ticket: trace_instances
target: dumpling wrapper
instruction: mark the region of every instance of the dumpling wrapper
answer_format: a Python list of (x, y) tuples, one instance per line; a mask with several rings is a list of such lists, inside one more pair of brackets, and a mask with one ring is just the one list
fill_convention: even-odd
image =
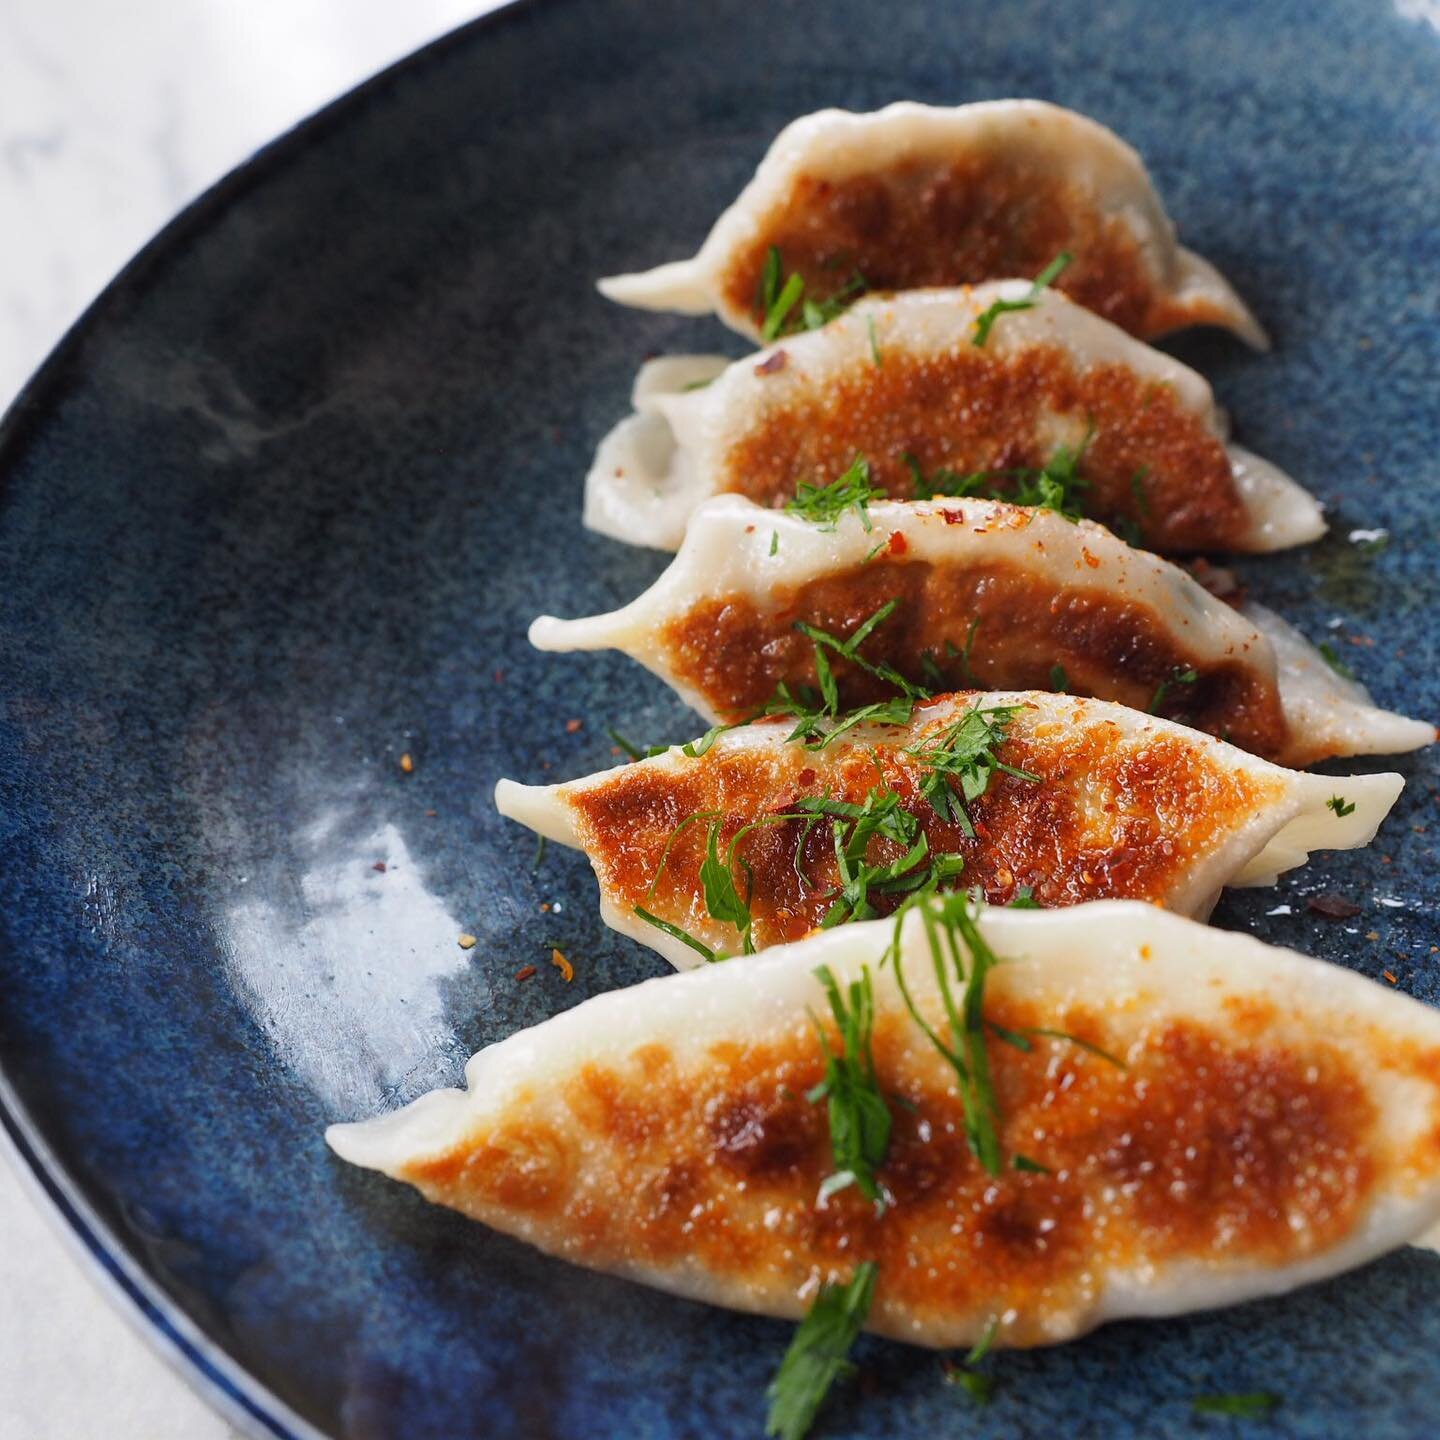
[(785, 274), (799, 273), (809, 300), (828, 300), (859, 275), (872, 290), (903, 290), (1036, 274), (1063, 250), (1075, 257), (1056, 283), (1081, 303), (1139, 337), (1152, 338), (1189, 325), (1222, 325), (1256, 348), (1269, 346), (1263, 329), (1215, 267), (1181, 246), (1138, 154), (1108, 129), (1074, 112), (1037, 100), (998, 100), (947, 108), (900, 102), (868, 115), (828, 109), (796, 120), (778, 135), (749, 185), (718, 220), (695, 258), (600, 281), (601, 293), (622, 304), (692, 314), (715, 313), (731, 328), (758, 339), (765, 316), (759, 297), (768, 248), (778, 246)]
[[(1183, 570), (1089, 522), (1073, 523), (1053, 512), (976, 499), (871, 504), (865, 517), (850, 511), (829, 528), (730, 495), (709, 500), (696, 511), (677, 557), (650, 589), (618, 612), (570, 621), (541, 616), (530, 628), (531, 643), (547, 651), (617, 648), (649, 667), (712, 724), (757, 714), (781, 683), (815, 685), (813, 643), (793, 627), (801, 620), (844, 639), (881, 606), (896, 598), (900, 607), (871, 634), (860, 652), (931, 690), (1058, 688), (1159, 712), (1283, 764), (1298, 766), (1337, 756), (1410, 750), (1435, 741), (1435, 727), (1375, 708), (1365, 690), (1336, 673), (1304, 638), (1263, 607), (1235, 608), (1212, 595)], [(885, 699), (886, 686), (847, 662), (835, 661), (843, 707)]]
[[(1440, 1218), (1440, 1013), (1349, 971), (1136, 903), (1103, 902), (1056, 912), (987, 910), (978, 924), (1001, 962), (985, 980), (984, 1017), (1003, 1026), (1057, 1028), (1101, 1046), (1128, 1066), (1124, 1071), (1071, 1043), (1037, 1037), (1029, 1054), (990, 1038), (1004, 1155), (1022, 1154), (1051, 1172), (986, 1174), (968, 1150), (954, 1079), (903, 1008), (892, 964), (878, 964), (894, 928), (885, 921), (851, 925), (763, 954), (601, 995), (478, 1053), (466, 1067), (467, 1090), (440, 1090), (377, 1120), (331, 1126), (326, 1137), (340, 1157), (415, 1185), (424, 1195), (564, 1259), (738, 1310), (798, 1318), (823, 1280), (846, 1277), (861, 1259), (879, 1262), (869, 1329), (919, 1346), (965, 1347), (999, 1321), (998, 1344), (1029, 1346), (1065, 1341), (1111, 1319), (1172, 1315), (1277, 1294), (1355, 1267), (1419, 1235)], [(817, 1204), (818, 1188), (833, 1168), (824, 1107), (805, 1098), (824, 1070), (812, 1016), (828, 1013), (814, 969), (824, 963), (843, 987), (869, 966), (876, 1002), (874, 1049), (881, 1090), (894, 1097), (892, 1142), (878, 1177), (894, 1202), (880, 1216), (852, 1187)], [(914, 915), (903, 938), (904, 978), (928, 1022), (945, 1029), (930, 954)]]
[[(1069, 696), (1024, 691), (957, 694), (917, 706), (909, 726), (861, 724), (818, 751), (788, 740), (790, 719), (765, 720), (721, 734), (707, 751), (688, 758), (679, 746), (655, 757), (552, 786), (527, 786), (502, 778), (494, 792), (499, 811), (551, 840), (585, 851), (596, 872), (604, 921), (684, 967), (702, 963), (695, 949), (635, 914), (636, 905), (723, 953), (741, 948), (738, 929), (709, 915), (700, 876), (710, 821), (675, 831), (690, 816), (720, 812), (720, 847), (746, 822), (791, 812), (800, 797), (825, 795), (859, 805), (881, 781), (922, 824), (932, 855), (961, 853), (966, 865), (957, 885), (980, 888), (992, 903), (1007, 903), (1028, 886), (1040, 905), (1058, 906), (1108, 898), (1148, 900), (1187, 915), (1206, 916), (1225, 884), (1268, 884), (1318, 849), (1351, 849), (1368, 843), (1404, 785), (1396, 773), (1335, 778), (1285, 770), (1188, 728), (1113, 704)], [(742, 839), (736, 853), (736, 883), (750, 888), (756, 947), (799, 939), (820, 923), (835, 896), (837, 869), (831, 823), (769, 822)], [(984, 795), (966, 805), (977, 836), (936, 814), (920, 793), (929, 769), (905, 750), (941, 734), (973, 708), (1019, 706), (997, 758), (1040, 779), (1034, 783), (997, 772)], [(874, 841), (869, 863), (889, 863), (903, 852), (895, 843)], [(1337, 794), (1355, 809), (1341, 816), (1326, 803)]]
[[(1045, 467), (1061, 450), (1082, 451), (1083, 505), (1092, 517), (1133, 531), (1150, 550), (1270, 552), (1314, 540), (1326, 530), (1318, 502), (1275, 466), (1226, 441), (1228, 425), (1204, 377), (1050, 289), (1033, 296), (1028, 282), (1004, 280), (964, 289), (918, 291), (866, 299), (822, 328), (786, 338), (764, 351), (730, 364), (718, 357), (680, 356), (650, 361), (639, 373), (633, 395), (634, 412), (601, 441), (586, 482), (584, 520), (589, 528), (633, 544), (675, 550), (696, 507), (714, 493), (737, 492), (770, 507), (792, 500), (799, 482), (834, 481), (860, 453), (870, 464), (873, 483), (898, 500), (915, 496), (910, 456), (928, 479), (943, 467), (965, 474)], [(1030, 308), (1000, 314), (982, 346), (974, 343), (977, 321), (997, 300), (1033, 300)]]

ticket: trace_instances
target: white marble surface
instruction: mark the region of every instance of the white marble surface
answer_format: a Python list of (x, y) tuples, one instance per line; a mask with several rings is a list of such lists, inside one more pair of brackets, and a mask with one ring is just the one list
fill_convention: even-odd
[[(0, 0), (0, 410), (5, 406), (63, 332), (121, 265), (184, 204), (261, 145), (382, 66), (496, 4), (499, 0), (124, 0)], [(0, 1161), (0, 1440), (232, 1440), (236, 1432), (206, 1408), (136, 1334), (57, 1232), (58, 1221), (40, 1210), (6, 1157)]]

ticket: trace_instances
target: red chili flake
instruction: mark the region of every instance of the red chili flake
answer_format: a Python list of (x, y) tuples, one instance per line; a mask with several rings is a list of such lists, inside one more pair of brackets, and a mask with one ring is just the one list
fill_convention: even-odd
[(766, 375), (776, 373), (784, 369), (788, 360), (787, 352), (783, 349), (777, 349), (755, 366), (755, 373), (759, 375)]
[(577, 718), (573, 718), (566, 721), (565, 727), (567, 734), (573, 734), (578, 733), (583, 727), (583, 721)]
[(385, 861), (380, 860), (373, 863), (372, 868), (376, 872), (383, 874), (387, 872), (387, 865)]
[(1328, 919), (1349, 919), (1361, 913), (1361, 906), (1345, 898), (1330, 893), (1308, 898), (1307, 906), (1310, 911)]
[(887, 549), (889, 554), (897, 556), (904, 555), (909, 547), (905, 536), (899, 530), (890, 534)]
[(414, 761), (412, 755), (408, 752), (404, 752), (399, 759), (399, 766), (403, 773), (408, 774), (413, 773), (414, 769)]
[(493, 677), (494, 683), (501, 683), (505, 680), (506, 671), (502, 668), (497, 668), (493, 673)]
[(519, 982), (527, 981), (537, 973), (537, 968), (534, 964), (523, 967), (515, 973), (514, 979)]
[(436, 818), (438, 815), (438, 811), (434, 809), (427, 809), (424, 813), (427, 818)]
[(1382, 972), (1383, 977), (1392, 985), (1398, 985), (1398, 979), (1391, 971), (1387, 970)]

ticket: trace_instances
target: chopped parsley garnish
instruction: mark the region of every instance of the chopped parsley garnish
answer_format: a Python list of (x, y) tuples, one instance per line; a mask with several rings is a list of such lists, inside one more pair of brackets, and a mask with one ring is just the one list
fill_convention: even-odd
[[(695, 823), (710, 821), (698, 877), (709, 918), (719, 923), (733, 925), (739, 933), (742, 954), (755, 953), (752, 907), (753, 873), (748, 862), (738, 853), (741, 842), (751, 833), (766, 826), (794, 821), (806, 822), (807, 830), (801, 835), (796, 861), (796, 873), (804, 880), (799, 868), (800, 852), (815, 820), (813, 813), (802, 808), (767, 815), (738, 827), (721, 855), (720, 839), (725, 825), (724, 814), (717, 810), (697, 812), (683, 819), (669, 834), (646, 893), (647, 902), (653, 897), (678, 838)], [(691, 946), (711, 960), (724, 958), (681, 928), (660, 920), (637, 906), (635, 911), (643, 919)], [(734, 879), (737, 865), (745, 877), (744, 895)]]
[(992, 1347), (999, 1325), (998, 1320), (992, 1318), (978, 1342), (972, 1348), (965, 1358), (963, 1363), (968, 1366), (974, 1366), (984, 1359)]
[(858, 512), (866, 532), (873, 529), (867, 508), (871, 502), (885, 497), (884, 490), (872, 484), (870, 462), (862, 455), (857, 455), (848, 469), (834, 481), (815, 485), (803, 481), (798, 484), (795, 498), (786, 505), (786, 511), (818, 526), (824, 531), (834, 531), (843, 515), (852, 509)]
[(1057, 662), (1051, 666), (1049, 674), (1050, 685), (1055, 692), (1064, 694), (1069, 692), (1069, 679), (1063, 664)]
[(1062, 252), (1035, 277), (1025, 299), (1010, 301), (1001, 299), (994, 302), (977, 317), (972, 343), (979, 348), (986, 344), (993, 326), (1000, 316), (1006, 313), (1027, 310), (1034, 307), (1040, 294), (1051, 285), (1071, 262), (1074, 257), (1068, 252)]
[(1348, 802), (1342, 796), (1333, 795), (1326, 803), (1328, 808), (1332, 810), (1337, 816), (1342, 818), (1349, 815), (1355, 811), (1356, 807), (1354, 803)]
[(1024, 1173), (1051, 1174), (1054, 1172), (1050, 1168), (1027, 1156), (1020, 1154), (1015, 1154), (1012, 1158), (1012, 1165), (1015, 1170)]
[[(998, 1130), (1000, 1115), (989, 1067), (982, 1006), (985, 978), (998, 959), (978, 931), (975, 903), (964, 893), (938, 894), (923, 891), (904, 902), (896, 915), (892, 940), (881, 962), (893, 961), (897, 985), (911, 1017), (954, 1072), (957, 1079), (970, 1149), (988, 1173), (998, 1176), (1003, 1166)], [(949, 1040), (943, 1039), (918, 1010), (904, 976), (901, 939), (904, 922), (912, 910), (918, 913), (923, 925), (948, 1026)], [(954, 985), (964, 986), (959, 1003), (955, 997)]]
[(1095, 433), (1093, 419), (1078, 447), (1059, 446), (1043, 468), (1019, 467), (994, 471), (978, 471), (963, 474), (948, 467), (938, 468), (928, 479), (914, 454), (902, 451), (902, 458), (910, 472), (914, 498), (927, 500), (939, 497), (993, 499), (1027, 507), (1048, 509), (1072, 521), (1084, 517), (1080, 494), (1089, 487), (1089, 481), (1080, 474), (1080, 465)]
[(1015, 484), (1008, 497), (1012, 504), (1052, 510), (1067, 520), (1076, 521), (1083, 516), (1079, 495), (1090, 483), (1079, 474), (1079, 466), (1094, 434), (1093, 421), (1079, 447), (1073, 450), (1065, 446), (1058, 447), (1044, 469), (1001, 472), (1014, 477)]
[(735, 883), (734, 870), (738, 840), (754, 826), (743, 826), (732, 839), (722, 860), (719, 851), (719, 837), (723, 822), (717, 819), (707, 832), (706, 855), (700, 867), (699, 877), (708, 913), (715, 922), (733, 924), (740, 933), (743, 953), (754, 954), (753, 917), (748, 896), (753, 878), (749, 865), (743, 858), (739, 862), (747, 876), (747, 895), (742, 897)]
[[(808, 797), (795, 802), (795, 809), (832, 819), (833, 840), (839, 883), (832, 904), (820, 921), (822, 929), (851, 921), (873, 918), (880, 914), (871, 897), (906, 894), (926, 886), (933, 887), (962, 873), (964, 861), (958, 854), (932, 855), (919, 820), (901, 806), (901, 797), (895, 790), (873, 787), (862, 805), (825, 797)], [(887, 840), (903, 847), (901, 856), (885, 864), (871, 864), (867, 858), (871, 839)]]
[(723, 958), (697, 938), (678, 926), (636, 905), (633, 911), (640, 919), (686, 945), (701, 955), (706, 962), (713, 963)]
[(839, 1034), (839, 1049), (832, 1049), (821, 1020), (815, 1020), (825, 1058), (825, 1077), (806, 1094), (811, 1103), (827, 1100), (829, 1130), (835, 1170), (820, 1187), (821, 1201), (853, 1184), (882, 1211), (886, 1202), (875, 1176), (888, 1151), (893, 1116), (878, 1083), (872, 1047), (875, 1007), (873, 985), (868, 967), (862, 967), (860, 980), (852, 981), (844, 995), (829, 968), (822, 964), (813, 972), (825, 990)]
[(783, 277), (783, 263), (779, 248), (773, 245), (768, 249), (760, 280), (757, 305), (762, 315), (761, 336), (765, 343), (801, 329), (818, 329), (842, 313), (867, 287), (863, 276), (856, 272), (842, 289), (828, 299), (819, 301), (805, 297), (805, 281), (799, 273), (793, 272), (787, 277)]
[[(985, 1019), (982, 1008), (986, 975), (1000, 962), (979, 931), (977, 922), (982, 903), (963, 892), (939, 893), (928, 887), (907, 898), (895, 915), (892, 938), (880, 964), (893, 963), (897, 987), (911, 1017), (956, 1075), (970, 1149), (989, 1174), (1000, 1175), (1004, 1162), (999, 1136), (1000, 1115), (985, 1043), (986, 1031), (1024, 1053), (1033, 1049), (1029, 1036), (1040, 1036), (1068, 1042), (1124, 1070), (1124, 1063), (1092, 1042), (1064, 1031), (1035, 1027), (1015, 1031)], [(920, 915), (947, 1024), (948, 1041), (919, 1012), (904, 975), (902, 947), (902, 929), (912, 910)], [(1018, 1170), (1044, 1173), (1048, 1168), (1027, 1156), (1015, 1155), (1011, 1161)], [(963, 987), (957, 1003), (955, 987)]]
[(806, 299), (802, 309), (805, 330), (813, 330), (822, 327), (845, 312), (868, 287), (863, 276), (856, 272), (841, 290), (827, 299), (820, 301)]
[[(861, 645), (899, 606), (899, 599), (892, 599), (867, 618), (846, 640), (799, 620), (794, 627), (812, 641), (818, 693), (805, 685), (794, 691), (782, 681), (761, 714), (793, 716), (797, 722), (787, 740), (802, 740), (808, 748), (821, 749), (857, 725), (868, 722), (903, 725), (910, 721), (915, 701), (931, 698), (928, 691), (909, 682), (888, 664), (869, 662), (858, 653)], [(898, 692), (892, 699), (875, 702), (840, 715), (838, 686), (830, 657), (831, 653), (851, 663)]]
[(1129, 486), (1138, 510), (1142, 517), (1148, 518), (1151, 513), (1149, 499), (1144, 483), (1149, 473), (1149, 466), (1143, 466), (1130, 477)]
[(821, 1289), (808, 1315), (798, 1328), (766, 1395), (770, 1403), (765, 1434), (778, 1440), (803, 1440), (834, 1381), (855, 1372), (848, 1355), (863, 1327), (872, 1304), (878, 1266), (871, 1261), (860, 1263), (848, 1283), (826, 1283)]
[(995, 1379), (984, 1373), (959, 1366), (947, 1366), (944, 1372), (945, 1382), (964, 1391), (976, 1404), (985, 1405), (992, 1400), (995, 1388)]
[(874, 316), (867, 316), (867, 327), (871, 353), (874, 362), (877, 368), (883, 367), (883, 355), (878, 340)]
[(769, 555), (773, 556), (778, 552), (779, 544), (779, 538), (778, 531), (772, 530), (771, 540), (769, 550)]
[(928, 770), (920, 788), (922, 795), (941, 819), (958, 825), (970, 839), (976, 835), (966, 805), (985, 794), (995, 773), (1001, 772), (1031, 783), (1039, 783), (1041, 777), (1001, 762), (997, 753), (1007, 737), (1007, 727), (1021, 707), (972, 708), (959, 720), (905, 751)]
[[(1122, 1071), (1126, 1071), (1128, 1067), (1124, 1061), (1095, 1043), (1069, 1032), (1045, 1027), (1022, 1027), (1016, 1031), (992, 1022), (987, 1022), (988, 1028), (1002, 1041), (1027, 1054), (1034, 1049), (1030, 1037), (1048, 1038), (1074, 1045)], [(1016, 1169), (1035, 1169), (1037, 1163), (1021, 1156), (1016, 1156)], [(1041, 908), (1037, 906), (1026, 907), (1017, 908)]]
[(547, 849), (547, 838), (542, 834), (538, 838), (535, 852), (531, 868), (532, 873), (538, 870), (544, 860)]
[(1042, 908), (1040, 904), (1034, 897), (1033, 887), (1028, 886), (1019, 886), (1013, 898), (1008, 903), (1007, 908), (1016, 909), (1038, 909)]
[(706, 378), (694, 380), (687, 383), (681, 387), (682, 393), (686, 393), (698, 390), (707, 387), (713, 383), (715, 376), (711, 376)]
[(974, 492), (964, 487), (972, 480), (978, 481), (983, 475), (963, 476), (958, 472), (947, 467), (938, 468), (928, 480), (917, 458), (910, 451), (904, 451), (901, 458), (911, 474), (913, 498), (924, 500), (934, 499), (937, 495), (949, 496), (966, 495)]
[(1269, 1390), (1245, 1393), (1205, 1395), (1196, 1397), (1191, 1403), (1196, 1413), (1222, 1415), (1241, 1418), (1261, 1418), (1269, 1416), (1280, 1404), (1280, 1397)]
[(1332, 670), (1343, 678), (1350, 680), (1355, 680), (1354, 671), (1341, 659), (1334, 645), (1328, 641), (1322, 641), (1317, 647), (1321, 655)]
[(768, 252), (762, 278), (764, 317), (761, 330), (762, 340), (768, 344), (784, 332), (786, 319), (803, 296), (805, 286), (803, 278), (795, 272), (782, 282), (780, 253), (777, 247), (772, 246)]
[[(720, 735), (738, 727), (732, 723), (722, 723), (714, 726), (698, 738), (681, 746), (681, 752), (688, 758), (699, 758), (708, 752)], [(664, 752), (663, 747), (658, 750), (652, 747), (651, 754)]]
[(1156, 690), (1147, 709), (1147, 713), (1156, 714), (1170, 692), (1177, 687), (1194, 685), (1199, 679), (1198, 671), (1194, 667), (1182, 668), (1177, 667), (1169, 678), (1161, 681)]
[(980, 1339), (959, 1365), (945, 1365), (944, 1376), (946, 1383), (962, 1389), (978, 1404), (987, 1404), (993, 1397), (996, 1382), (993, 1377), (980, 1372), (975, 1368), (988, 1354), (998, 1330), (998, 1320), (992, 1319)]
[[(962, 663), (962, 672), (967, 683), (973, 685), (977, 682), (971, 666), (971, 659), (975, 641), (982, 618), (977, 615), (972, 621), (967, 633), (966, 639), (963, 649), (957, 652)], [(953, 647), (947, 641), (947, 651), (953, 651)]]
[[(910, 721), (915, 701), (931, 699), (931, 691), (910, 682), (889, 664), (869, 662), (857, 651), (878, 626), (897, 610), (901, 601), (893, 598), (871, 615), (845, 640), (800, 620), (794, 627), (812, 641), (818, 692), (805, 684), (792, 689), (785, 681), (779, 682), (770, 700), (758, 711), (738, 721), (717, 724), (700, 737), (681, 745), (681, 753), (690, 759), (705, 755), (720, 735), (766, 716), (789, 716), (797, 722), (787, 740), (802, 740), (808, 748), (822, 749), (851, 729), (863, 723), (903, 725)], [(893, 697), (841, 713), (831, 654), (851, 663), (898, 692)], [(661, 744), (640, 748), (611, 727), (606, 733), (635, 761), (665, 754), (672, 747)], [(968, 676), (968, 657), (978, 619), (972, 627), (964, 655)], [(961, 653), (946, 645), (951, 655)]]
[(670, 747), (663, 745), (653, 745), (643, 748), (634, 744), (612, 727), (607, 727), (607, 735), (634, 761), (650, 758), (665, 753)]
[[(651, 745), (642, 747), (632, 742), (612, 727), (607, 727), (607, 734), (634, 762), (666, 754), (672, 747), (668, 745)], [(693, 759), (704, 755), (713, 745), (719, 736), (729, 730), (737, 728), (737, 724), (718, 724), (696, 739), (685, 743), (680, 747), (683, 755)]]
[(905, 696), (897, 696), (888, 700), (872, 703), (839, 715), (835, 710), (822, 705), (817, 706), (793, 697), (787, 701), (774, 700), (768, 713), (793, 715), (798, 723), (786, 740), (801, 739), (808, 749), (822, 750), (858, 725), (869, 723), (896, 726), (908, 724), (912, 716), (915, 701)]

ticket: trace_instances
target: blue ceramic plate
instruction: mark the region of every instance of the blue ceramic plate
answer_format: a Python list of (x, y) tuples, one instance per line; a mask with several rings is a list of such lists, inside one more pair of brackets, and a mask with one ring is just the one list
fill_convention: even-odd
[[(321, 1129), (455, 1081), (472, 1050), (603, 990), (661, 972), (657, 958), (602, 928), (584, 859), (554, 852), (532, 873), (532, 842), (490, 808), (495, 779), (567, 777), (611, 762), (607, 723), (647, 740), (692, 734), (695, 724), (650, 677), (616, 658), (538, 656), (524, 641), (532, 615), (606, 609), (637, 593), (663, 562), (581, 530), (581, 475), (647, 353), (736, 343), (714, 324), (621, 311), (594, 293), (593, 277), (689, 253), (787, 119), (820, 106), (1043, 95), (1099, 117), (1142, 149), (1187, 240), (1231, 275), (1278, 340), (1269, 358), (1217, 336), (1187, 336), (1175, 349), (1213, 378), (1245, 441), (1309, 483), (1333, 508), (1333, 535), (1314, 549), (1245, 567), (1255, 590), (1318, 638), (1328, 633), (1384, 704), (1431, 717), (1440, 712), (1436, 374), (1440, 374), (1440, 43), (1428, 3), (1041, 4), (551, 0), (504, 11), (384, 75), (257, 158), (184, 215), (121, 276), (26, 390), (0, 435), (0, 1049), (6, 1126), (111, 1276), (255, 1434), (365, 1437), (754, 1436), (787, 1326), (707, 1309), (548, 1260), (330, 1156)], [(1193, 1394), (1269, 1388), (1285, 1396), (1271, 1434), (1413, 1437), (1440, 1431), (1440, 1258), (1410, 1251), (1293, 1297), (1165, 1324), (1114, 1326), (1064, 1349), (999, 1357), (1000, 1396), (984, 1411), (941, 1383), (934, 1355), (868, 1339), (857, 1350), (863, 1376), (825, 1414), (827, 1436), (1223, 1435), (1234, 1422), (1192, 1416)], [(1232, 896), (1216, 917), (1439, 1000), (1435, 753), (1401, 761), (1411, 785), (1372, 851), (1320, 860), (1278, 890)], [(1355, 921), (1322, 921), (1304, 902), (1320, 889), (1361, 900)], [(554, 942), (577, 960), (573, 985), (545, 962)], [(1357, 527), (1391, 532), (1378, 554), (1346, 540)]]

